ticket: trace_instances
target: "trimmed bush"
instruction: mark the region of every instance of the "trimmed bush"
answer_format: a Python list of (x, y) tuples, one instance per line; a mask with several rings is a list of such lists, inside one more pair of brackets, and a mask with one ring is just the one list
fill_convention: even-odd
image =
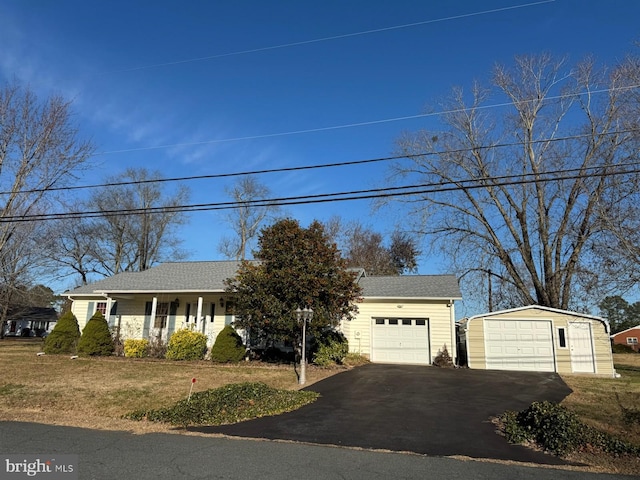
[(124, 356), (131, 358), (143, 358), (148, 356), (149, 345), (149, 341), (146, 339), (126, 339), (124, 342)]
[(348, 341), (342, 333), (332, 330), (328, 330), (314, 340), (312, 347), (312, 356), (314, 365), (323, 366), (339, 365), (343, 364), (348, 352)]
[(87, 323), (82, 332), (78, 345), (78, 354), (85, 356), (104, 356), (111, 355), (114, 351), (114, 344), (108, 324), (101, 312), (97, 311)]
[(80, 336), (79, 326), (76, 318), (71, 311), (66, 311), (57, 322), (52, 332), (45, 338), (44, 345), (44, 352), (48, 354), (75, 354)]
[(210, 355), (211, 360), (216, 363), (232, 363), (241, 361), (246, 356), (246, 350), (240, 337), (233, 327), (227, 324), (217, 336), (214, 344), (211, 350)]
[(207, 347), (207, 337), (205, 334), (188, 329), (182, 329), (173, 333), (169, 340), (166, 354), (166, 358), (172, 360), (203, 360), (206, 353)]

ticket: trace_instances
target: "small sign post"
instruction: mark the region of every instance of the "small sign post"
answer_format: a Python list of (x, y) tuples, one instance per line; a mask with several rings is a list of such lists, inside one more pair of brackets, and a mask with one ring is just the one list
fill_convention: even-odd
[(196, 382), (196, 378), (195, 377), (191, 379), (191, 385), (189, 394), (188, 399), (188, 401), (190, 401), (191, 393), (192, 395), (193, 386)]

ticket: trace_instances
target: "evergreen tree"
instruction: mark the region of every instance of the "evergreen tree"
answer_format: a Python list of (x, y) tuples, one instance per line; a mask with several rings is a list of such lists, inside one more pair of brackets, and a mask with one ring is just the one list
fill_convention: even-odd
[(44, 352), (48, 354), (75, 354), (80, 336), (79, 326), (76, 318), (71, 311), (67, 311), (57, 322), (53, 330), (46, 338), (44, 344)]
[(114, 343), (107, 322), (101, 312), (97, 311), (87, 323), (82, 332), (78, 346), (78, 354), (86, 356), (104, 356), (111, 355), (114, 350)]
[(217, 336), (214, 344), (211, 350), (210, 355), (212, 361), (218, 363), (222, 363), (239, 362), (245, 356), (246, 350), (238, 333), (228, 324)]

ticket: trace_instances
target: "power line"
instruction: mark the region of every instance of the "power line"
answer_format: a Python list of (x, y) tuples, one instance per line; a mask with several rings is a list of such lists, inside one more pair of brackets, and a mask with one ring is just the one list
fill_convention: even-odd
[(548, 3), (552, 3), (556, 0), (544, 0), (535, 2), (474, 12), (435, 19), (367, 30), (301, 41), (237, 51), (173, 61), (165, 62), (103, 72), (97, 75), (104, 75), (112, 73), (123, 73), (155, 68), (191, 63), (262, 52), (336, 40), (402, 29), (460, 19), (484, 15), (540, 5)]
[[(587, 178), (640, 173), (640, 168), (620, 171), (606, 171), (608, 166), (595, 166), (582, 168), (565, 169), (543, 172), (514, 175), (494, 176), (462, 180), (383, 188), (301, 196), (285, 197), (238, 202), (226, 202), (117, 210), (55, 213), (5, 217), (0, 219), (0, 223), (103, 217), (108, 216), (153, 214), (166, 213), (182, 213), (233, 209), (249, 206), (255, 207), (266, 206), (281, 206), (324, 203), (342, 201), (363, 200), (427, 194), (461, 190), (470, 190), (491, 187), (496, 187)], [(640, 167), (640, 162), (633, 162), (623, 165)]]
[[(311, 165), (237, 172), (153, 179), (125, 181), (74, 186), (58, 187), (12, 191), (0, 191), (0, 195), (19, 194), (26, 194), (48, 192), (78, 190), (159, 183), (179, 182), (236, 177), (300, 171), (361, 165), (385, 162), (407, 158), (415, 158), (423, 156), (434, 156), (461, 153), (474, 149), (481, 150), (522, 146), (525, 142), (506, 142), (485, 146), (469, 147), (431, 152), (425, 152), (358, 160)], [(561, 137), (533, 140), (528, 143), (534, 144), (549, 143), (572, 140), (590, 137), (594, 134), (588, 133)], [(607, 132), (596, 132), (598, 136), (618, 135), (628, 133), (640, 132), (640, 129), (626, 129)]]
[[(94, 155), (109, 155), (181, 147), (189, 147), (251, 140), (272, 138), (344, 129), (410, 120), (465, 112), (473, 109), (478, 110), (485, 110), (513, 105), (512, 101), (485, 105), (461, 108), (404, 116), (345, 124), (282, 132), (271, 133), (200, 141), (150, 146), (99, 152)], [(640, 84), (630, 86), (599, 89), (586, 92), (566, 94), (545, 97), (542, 101), (560, 100), (587, 94), (591, 95), (640, 88)], [(526, 103), (541, 100), (539, 99), (523, 100), (519, 103)]]

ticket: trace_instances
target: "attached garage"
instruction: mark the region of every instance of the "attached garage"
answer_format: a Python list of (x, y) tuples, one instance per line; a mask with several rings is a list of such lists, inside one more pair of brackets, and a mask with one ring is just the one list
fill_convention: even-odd
[(494, 370), (507, 370), (549, 372), (555, 372), (563, 374), (593, 374), (607, 376), (615, 376), (609, 339), (609, 325), (604, 319), (590, 315), (538, 306), (525, 307), (473, 316), (459, 322), (459, 346), (466, 354), (467, 364), (470, 368)]
[(341, 330), (348, 340), (350, 352), (361, 354), (376, 363), (431, 365), (435, 357), (445, 348), (453, 359), (457, 357), (455, 329), (455, 301), (462, 298), (456, 276), (449, 275), (366, 276), (363, 271), (357, 282), (362, 288), (362, 298), (358, 305), (358, 313), (354, 319), (342, 321), (340, 325)]
[(372, 326), (372, 345), (371, 362), (385, 363), (430, 364), (430, 353), (428, 323), (428, 319), (392, 318), (374, 318)]

